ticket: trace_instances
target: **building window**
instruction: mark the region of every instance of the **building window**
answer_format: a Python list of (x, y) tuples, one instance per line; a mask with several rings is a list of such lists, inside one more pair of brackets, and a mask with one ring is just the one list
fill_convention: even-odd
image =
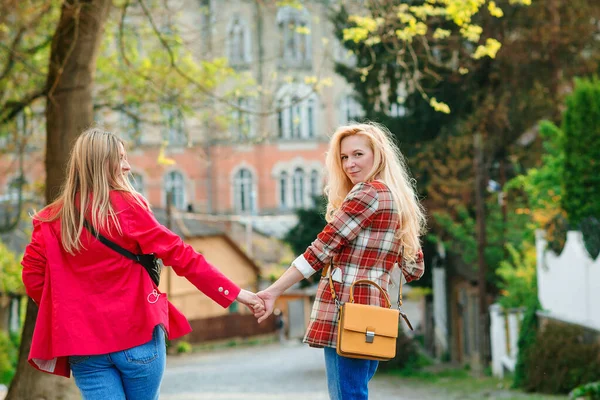
[(129, 178), (131, 184), (135, 190), (139, 193), (143, 195), (144, 193), (144, 184), (143, 177), (138, 173), (130, 173)]
[(279, 194), (279, 200), (280, 208), (284, 209), (288, 208), (288, 204), (287, 200), (288, 194), (288, 176), (287, 172), (283, 171), (280, 175), (279, 180), (280, 189)]
[(227, 44), (227, 54), (230, 66), (237, 67), (247, 66), (251, 61), (251, 41), (249, 28), (246, 22), (238, 16), (235, 16), (230, 20), (227, 32), (228, 43)]
[(167, 197), (171, 192), (172, 198), (172, 205), (176, 208), (180, 210), (185, 210), (185, 183), (183, 175), (177, 171), (172, 171), (167, 174), (165, 180), (165, 193)]
[(389, 113), (390, 117), (398, 118), (406, 116), (407, 110), (404, 104), (407, 96), (407, 91), (404, 84), (400, 83), (398, 86), (396, 92), (396, 101), (390, 104)]
[(243, 168), (236, 173), (234, 179), (234, 204), (236, 212), (243, 213), (248, 213), (255, 210), (254, 197), (254, 185), (252, 173), (247, 169)]
[(311, 66), (311, 37), (310, 16), (306, 8), (299, 10), (293, 7), (286, 6), (279, 8), (277, 15), (277, 21), (280, 33), (281, 41), (280, 55), (282, 64), (288, 67), (303, 68)]
[(293, 177), (293, 204), (295, 208), (300, 208), (304, 207), (304, 191), (305, 173), (301, 168), (297, 168), (294, 172)]
[(184, 128), (184, 121), (183, 116), (179, 110), (170, 107), (168, 108), (163, 108), (162, 111), (165, 126), (163, 135), (163, 139), (167, 141), (169, 146), (181, 146), (185, 145), (187, 140)]
[(339, 106), (339, 118), (340, 124), (345, 125), (352, 121), (357, 121), (361, 120), (364, 116), (364, 111), (359, 103), (353, 95), (346, 95), (342, 97)]
[(311, 88), (305, 85), (290, 84), (282, 87), (278, 92), (276, 96), (277, 111), (277, 121), (278, 137), (282, 139), (306, 139), (315, 138), (317, 135), (316, 122), (317, 124), (317, 103), (318, 99), (316, 93), (313, 93)]
[(235, 106), (232, 111), (230, 125), (230, 132), (232, 139), (241, 140), (249, 138), (254, 136), (253, 121), (253, 103), (251, 99), (242, 97), (236, 99)]
[(139, 113), (139, 107), (136, 103), (131, 105), (125, 106), (124, 110), (120, 114), (120, 121), (123, 137), (125, 141), (132, 145), (137, 145), (141, 144), (140, 125), (138, 117)]
[(318, 196), (319, 196), (321, 191), (320, 184), (319, 174), (317, 170), (313, 170), (311, 173), (310, 178), (310, 190), (311, 200), (314, 206), (314, 199)]

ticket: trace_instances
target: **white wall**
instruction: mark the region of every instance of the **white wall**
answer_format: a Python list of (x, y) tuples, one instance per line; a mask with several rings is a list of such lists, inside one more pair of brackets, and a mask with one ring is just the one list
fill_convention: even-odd
[(567, 233), (566, 243), (560, 255), (548, 250), (544, 231), (538, 230), (536, 234), (538, 295), (544, 313), (551, 317), (565, 322), (577, 324), (600, 331), (600, 313), (598, 309), (600, 302), (600, 257), (593, 261), (585, 248), (581, 232), (571, 231)]

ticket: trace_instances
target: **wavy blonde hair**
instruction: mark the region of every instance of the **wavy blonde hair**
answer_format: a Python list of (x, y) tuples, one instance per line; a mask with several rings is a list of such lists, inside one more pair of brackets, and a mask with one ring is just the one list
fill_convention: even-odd
[(415, 186), (416, 182), (410, 176), (403, 156), (399, 149), (394, 142), (388, 129), (379, 124), (368, 122), (369, 123), (353, 124), (339, 127), (331, 138), (326, 158), (326, 165), (328, 173), (328, 181), (325, 190), (328, 200), (326, 215), (326, 220), (330, 222), (336, 210), (340, 208), (345, 198), (354, 185), (344, 172), (341, 159), (341, 143), (344, 138), (355, 135), (361, 135), (367, 138), (374, 155), (373, 167), (367, 176), (367, 182), (377, 179), (383, 181), (389, 188), (398, 210), (400, 226), (396, 234), (404, 246), (404, 255), (408, 261), (413, 261), (420, 248), (420, 237), (425, 231), (425, 216), (424, 211), (418, 199)]
[[(121, 226), (110, 201), (110, 191), (115, 190), (131, 195), (131, 199), (149, 210), (149, 206), (132, 186), (127, 177), (123, 175), (120, 162), (120, 144), (125, 144), (116, 135), (98, 128), (92, 128), (83, 132), (76, 140), (70, 155), (68, 163), (66, 180), (57, 199), (32, 217), (44, 222), (49, 222), (60, 218), (62, 244), (66, 251), (71, 254), (82, 249), (81, 237), (85, 215), (91, 215), (91, 224), (98, 231), (103, 231), (111, 233), (113, 228), (122, 236)], [(78, 195), (80, 200), (79, 209), (76, 204)]]

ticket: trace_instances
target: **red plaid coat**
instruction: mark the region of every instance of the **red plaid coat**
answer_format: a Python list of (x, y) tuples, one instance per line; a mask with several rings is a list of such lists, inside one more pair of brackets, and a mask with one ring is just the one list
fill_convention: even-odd
[[(335, 292), (342, 303), (348, 301), (350, 286), (357, 279), (368, 279), (374, 281), (387, 291), (390, 278), (390, 274), (395, 264), (401, 265), (400, 242), (395, 236), (399, 223), (398, 211), (388, 187), (380, 181), (356, 184), (335, 214), (333, 219), (323, 230), (305, 252), (292, 263), (306, 278), (334, 262), (328, 273), (333, 273)], [(321, 277), (304, 342), (314, 347), (336, 347), (338, 311), (331, 296), (327, 277)], [(370, 285), (355, 286), (354, 294), (355, 302), (363, 304), (383, 305), (384, 301), (378, 290)], [(406, 266), (403, 273), (407, 282), (420, 278), (424, 273), (423, 256), (419, 251), (416, 262)]]

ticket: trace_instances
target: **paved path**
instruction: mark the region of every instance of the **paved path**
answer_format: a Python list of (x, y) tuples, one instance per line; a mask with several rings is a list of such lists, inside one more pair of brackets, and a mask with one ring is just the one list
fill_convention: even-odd
[[(305, 400), (328, 400), (325, 376), (323, 351), (297, 343), (289, 343), (285, 345), (271, 345), (229, 349), (169, 358), (161, 390), (161, 400)], [(371, 384), (370, 391), (372, 400), (424, 400), (427, 395), (414, 388), (405, 387), (398, 379), (376, 375)]]

